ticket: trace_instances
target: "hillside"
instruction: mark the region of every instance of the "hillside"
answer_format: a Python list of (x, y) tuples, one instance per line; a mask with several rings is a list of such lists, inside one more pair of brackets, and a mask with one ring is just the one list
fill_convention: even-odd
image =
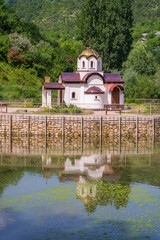
[[(41, 87), (45, 75), (51, 76), (52, 81), (57, 81), (60, 72), (72, 72), (76, 70), (76, 56), (84, 49), (79, 32), (77, 27), (76, 16), (80, 9), (81, 1), (75, 0), (5, 0), (5, 7), (2, 0), (0, 1), (0, 92), (0, 98), (37, 98), (41, 97)], [(154, 34), (160, 30), (160, 0), (136, 0), (132, 2), (134, 17), (134, 29), (133, 33), (134, 41), (130, 52), (127, 61), (122, 64), (121, 74), (125, 83), (125, 97), (132, 100), (136, 98), (160, 98), (160, 37)], [(144, 38), (144, 43), (142, 43), (142, 33), (148, 33)], [(110, 68), (109, 71), (114, 72), (119, 70)]]
[(62, 1), (52, 0), (51, 1), (45, 0), (5, 0), (7, 1), (10, 8), (14, 9), (18, 16), (26, 21), (33, 22), (40, 28), (41, 32), (46, 35), (50, 37), (55, 37), (58, 39), (62, 37), (63, 35), (63, 39), (69, 38), (75, 36), (76, 32), (75, 27), (76, 29), (75, 20), (76, 14), (80, 7), (80, 2), (82, 1), (74, 0), (60, 0)]
[(41, 88), (43, 80), (45, 75), (50, 75), (53, 81), (57, 81), (60, 72), (65, 71), (74, 71), (74, 63), (78, 52), (80, 51), (81, 43), (70, 43), (60, 44), (56, 41), (54, 39), (50, 40), (41, 34), (35, 23), (31, 22), (27, 22), (23, 19), (21, 19), (9, 8), (3, 5), (2, 1), (0, 0), (0, 72), (0, 98), (30, 98), (32, 97), (37, 98), (41, 96)]
[[(76, 22), (75, 20), (77, 12), (79, 11), (82, 0), (59, 0), (61, 1), (53, 0), (6, 0), (11, 8), (13, 8), (20, 17), (26, 21), (33, 22), (39, 26), (41, 32), (50, 37), (55, 37), (58, 39), (63, 38), (64, 40), (69, 39), (74, 37), (78, 39), (76, 27)], [(160, 0), (133, 0), (132, 2), (134, 17), (134, 37), (136, 38), (144, 32), (151, 32), (155, 30), (157, 31), (160, 30)]]

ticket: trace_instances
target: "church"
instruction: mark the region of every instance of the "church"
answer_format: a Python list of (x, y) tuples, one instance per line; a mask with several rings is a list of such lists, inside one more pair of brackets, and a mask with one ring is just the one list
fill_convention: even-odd
[(51, 90), (58, 90), (58, 97), (57, 102), (59, 105), (64, 101), (68, 106), (72, 104), (84, 109), (103, 109), (105, 104), (110, 105), (120, 104), (124, 105), (124, 83), (121, 78), (120, 74), (116, 73), (104, 73), (102, 67), (102, 58), (97, 52), (90, 48), (86, 48), (77, 58), (77, 71), (73, 73), (64, 72), (59, 75), (58, 83), (52, 83), (49, 78), (46, 78), (43, 86), (42, 87), (42, 107), (47, 107), (51, 108)]

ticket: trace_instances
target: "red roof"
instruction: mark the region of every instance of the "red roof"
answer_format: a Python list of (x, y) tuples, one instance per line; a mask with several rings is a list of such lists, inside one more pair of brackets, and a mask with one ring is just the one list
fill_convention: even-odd
[(104, 78), (106, 83), (124, 83), (124, 82), (121, 78), (120, 74), (116, 73), (104, 73)]
[(79, 73), (61, 73), (62, 81), (65, 83), (71, 83), (69, 82), (73, 83), (76, 82), (74, 83), (81, 82), (80, 75)]
[(99, 87), (97, 87), (93, 86), (95, 87), (90, 87), (86, 92), (85, 90), (85, 94), (104, 94), (104, 90), (103, 92)]
[(65, 86), (61, 83), (44, 83), (44, 88), (46, 89), (50, 89), (61, 90), (65, 89)]
[(120, 74), (116, 73), (104, 73), (104, 75), (99, 74), (101, 73), (95, 72), (89, 72), (91, 73), (87, 73), (83, 78), (83, 79), (80, 78), (80, 74), (78, 73), (61, 73), (61, 78), (63, 83), (87, 83), (88, 78), (93, 75), (97, 75), (101, 77), (103, 81), (104, 85), (106, 83), (124, 83), (124, 82), (121, 78)]

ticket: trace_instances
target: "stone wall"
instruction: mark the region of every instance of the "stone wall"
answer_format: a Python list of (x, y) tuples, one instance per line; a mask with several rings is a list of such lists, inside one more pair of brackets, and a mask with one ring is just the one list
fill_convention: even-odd
[(109, 116), (101, 117), (96, 117), (82, 116), (84, 117), (76, 116), (68, 117), (60, 116), (38, 116), (30, 115), (32, 116), (24, 115), (0, 115), (0, 136), (10, 136), (10, 135), (19, 137), (20, 136), (41, 136), (54, 137), (56, 142), (60, 138), (65, 137), (65, 140), (71, 140), (74, 136), (74, 138), (83, 137), (84, 141), (86, 141), (91, 138), (96, 137), (102, 138), (102, 141), (105, 141), (106, 137), (113, 138), (111, 137), (132, 138), (153, 137), (158, 138), (160, 135), (160, 117), (123, 117), (107, 117)]
[(155, 149), (160, 149), (160, 138), (155, 141), (154, 143), (154, 139), (149, 137), (147, 138), (142, 137), (136, 140), (133, 138), (126, 138), (124, 137), (120, 138), (106, 137), (102, 143), (99, 137), (95, 137), (87, 139), (82, 139), (81, 136), (68, 140), (68, 138), (63, 138), (65, 139), (59, 138), (57, 139), (53, 136), (47, 138), (47, 142), (45, 136), (34, 136), (36, 135), (28, 137), (26, 136), (0, 136), (0, 153), (3, 154), (29, 154), (39, 155), (40, 154), (63, 155), (71, 155), (92, 154), (101, 153), (108, 154), (108, 153), (116, 155), (123, 154), (134, 154), (153, 153)]

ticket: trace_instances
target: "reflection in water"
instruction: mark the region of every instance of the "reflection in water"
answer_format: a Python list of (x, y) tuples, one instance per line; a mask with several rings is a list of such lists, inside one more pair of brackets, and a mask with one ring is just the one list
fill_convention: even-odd
[(14, 223), (15, 220), (14, 219), (9, 217), (7, 213), (5, 213), (5, 211), (0, 210), (0, 231), (5, 228), (8, 224), (10, 224)]
[(109, 158), (111, 164), (111, 155), (107, 156), (101, 155), (94, 155), (88, 156), (82, 156), (79, 160), (75, 159), (74, 164), (68, 157), (66, 160), (64, 166), (64, 170), (61, 176), (62, 180), (64, 175), (65, 182), (67, 179), (67, 175), (69, 180), (71, 180), (71, 176), (78, 176), (77, 181), (77, 185), (76, 190), (77, 198), (84, 202), (85, 207), (88, 213), (95, 212), (97, 205), (114, 205), (117, 209), (121, 207), (126, 207), (130, 191), (130, 187), (128, 183), (123, 185), (118, 182), (122, 173), (120, 175), (119, 171), (113, 169), (113, 167), (107, 164)]
[(126, 151), (121, 144), (121, 151), (119, 151), (119, 145), (108, 145), (101, 148), (93, 149), (89, 149), (83, 146), (83, 154), (78, 148), (69, 150), (65, 147), (65, 152), (56, 152), (56, 146), (53, 150), (55, 154), (49, 149), (42, 149), (38, 155), (38, 149), (32, 154), (19, 154), (15, 154), (15, 149), (19, 149), (12, 146), (12, 153), (7, 155), (3, 148), (0, 160), (0, 236), (5, 239), (23, 240), (34, 239), (42, 240), (47, 239), (102, 239), (108, 237), (108, 239), (143, 239), (150, 238), (159, 240), (159, 231), (160, 211), (159, 205), (160, 199), (160, 181), (159, 143), (155, 143), (156, 150), (151, 142), (147, 145), (145, 141), (144, 148), (138, 148), (139, 155), (132, 147)]
[(113, 137), (106, 137), (102, 139), (98, 137), (82, 139), (81, 137), (66, 139), (57, 139), (53, 137), (49, 137), (47, 140), (42, 136), (31, 136), (28, 140), (28, 138), (24, 136), (22, 137), (18, 137), (0, 136), (0, 152), (4, 154), (38, 154), (63, 155), (72, 155), (91, 154), (96, 153), (94, 154), (102, 153), (127, 154), (125, 153), (131, 154), (150, 153), (156, 148), (160, 148), (160, 138), (156, 138), (152, 137), (152, 138), (147, 137), (131, 138), (123, 137), (119, 138)]
[(75, 161), (73, 165), (72, 162), (68, 157), (67, 160), (65, 162), (65, 172), (79, 172), (88, 175), (88, 178), (91, 179), (95, 179), (102, 178), (103, 173), (105, 169), (105, 165), (104, 165), (106, 158), (105, 160), (105, 156), (101, 155), (93, 155), (89, 156), (82, 156), (80, 159), (80, 160), (75, 159)]

